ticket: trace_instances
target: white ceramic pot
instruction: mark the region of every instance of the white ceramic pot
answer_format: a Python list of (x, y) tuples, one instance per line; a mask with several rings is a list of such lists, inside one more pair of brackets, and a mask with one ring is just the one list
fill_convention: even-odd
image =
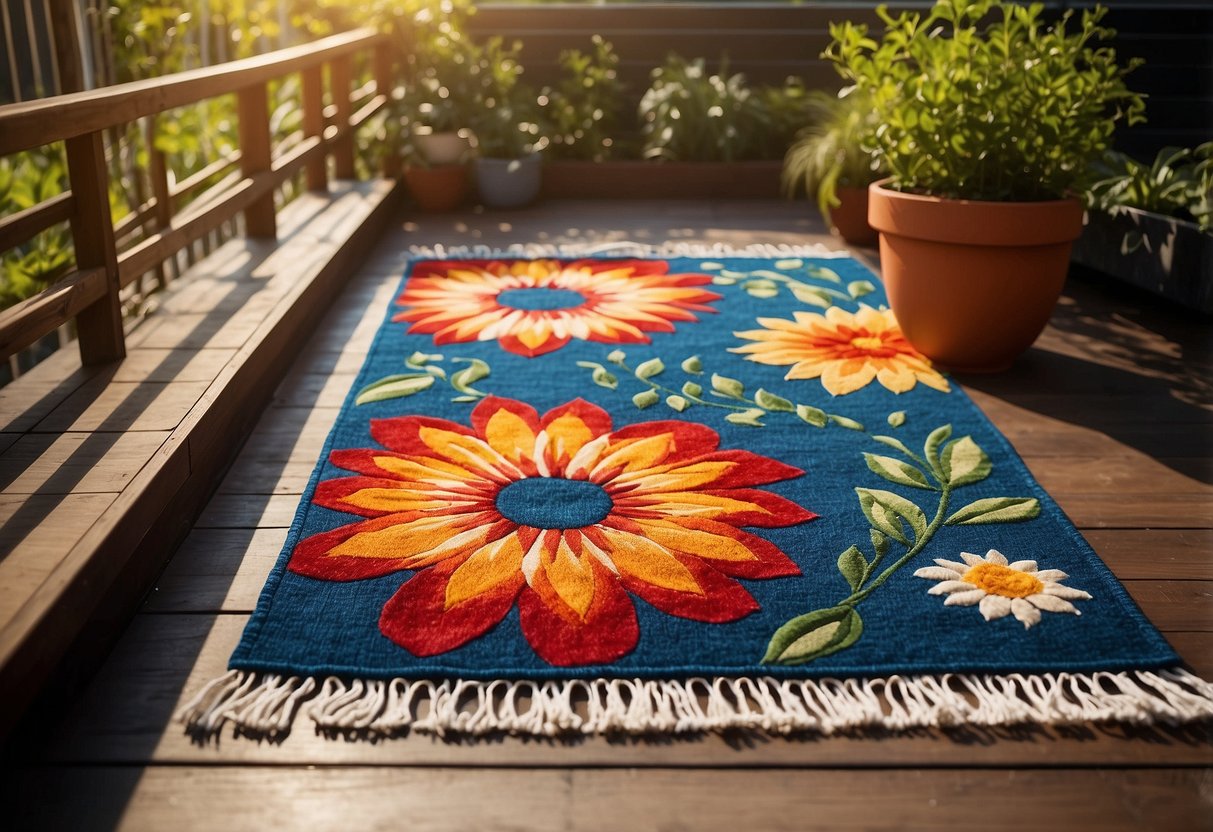
[(453, 131), (443, 132), (419, 133), (414, 135), (414, 141), (419, 151), (431, 165), (446, 165), (460, 163), (466, 156), (470, 146), (468, 139)]
[(486, 207), (501, 208), (521, 207), (535, 200), (539, 195), (542, 171), (542, 158), (540, 154), (533, 153), (519, 159), (478, 158), (475, 164), (477, 184), (482, 202)]

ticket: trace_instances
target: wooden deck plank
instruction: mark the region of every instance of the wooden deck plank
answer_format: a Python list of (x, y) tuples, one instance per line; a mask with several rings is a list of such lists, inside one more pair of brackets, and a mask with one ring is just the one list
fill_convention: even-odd
[(517, 771), (487, 769), (277, 768), (150, 768), (30, 770), (7, 788), (29, 806), (14, 829), (60, 829), (83, 816), (97, 821), (92, 827), (133, 832), (205, 828), (255, 832), (270, 828), (344, 829), (354, 816), (359, 830), (438, 830), (475, 829), (580, 832), (587, 830), (726, 829), (865, 831), (916, 830), (1014, 832), (1036, 828), (1114, 832), (1146, 829), (1209, 830), (1213, 825), (1202, 790), (1209, 776), (1202, 771), (1125, 769), (1079, 772), (1061, 781), (1050, 771), (948, 770), (912, 771), (750, 771), (610, 770), (596, 769)]
[(176, 428), (209, 386), (207, 381), (162, 383), (154, 382), (111, 382), (102, 375), (88, 381), (40, 421), (33, 430), (39, 432), (60, 433), (74, 431), (170, 431)]
[[(875, 737), (861, 734), (800, 740), (755, 735), (742, 737), (712, 735), (652, 740), (593, 737), (562, 742), (509, 737), (469, 743), (417, 735), (376, 743), (325, 739), (315, 734), (303, 719), (281, 744), (258, 743), (226, 736), (213, 745), (199, 746), (170, 717), (199, 688), (223, 672), (242, 631), (247, 615), (140, 615), (47, 749), (47, 758), (62, 762), (178, 763), (360, 765), (553, 766), (576, 765), (637, 766), (932, 766), (1213, 765), (1213, 738), (1199, 729), (1061, 728), (960, 729)], [(1212, 654), (1213, 637), (1206, 633), (1183, 643)]]
[(122, 433), (97, 433), (27, 434), (0, 455), (0, 484), (5, 494), (57, 494), (122, 491), (163, 444), (169, 435), (168, 431), (134, 431)]

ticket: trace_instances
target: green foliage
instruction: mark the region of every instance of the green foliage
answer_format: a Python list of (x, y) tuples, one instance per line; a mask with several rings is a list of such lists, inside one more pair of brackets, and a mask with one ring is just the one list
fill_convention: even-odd
[(1213, 142), (1207, 142), (1193, 149), (1167, 147), (1160, 151), (1152, 163), (1147, 165), (1121, 153), (1108, 153), (1103, 169), (1105, 176), (1091, 186), (1088, 195), (1090, 206), (1115, 216), (1122, 208), (1129, 207), (1195, 221), (1205, 233), (1213, 231)]
[(808, 105), (811, 121), (809, 126), (802, 129), (785, 156), (782, 177), (784, 191), (792, 197), (801, 186), (812, 197), (816, 198), (823, 216), (829, 217), (831, 207), (838, 207), (837, 188), (842, 187), (864, 187), (885, 175), (879, 156), (873, 150), (878, 125), (869, 102), (861, 93), (851, 88), (846, 95), (836, 96), (819, 90), (809, 94)]
[(617, 151), (617, 137), (623, 106), (623, 86), (617, 77), (618, 57), (611, 44), (598, 35), (592, 37), (593, 52), (589, 54), (576, 50), (563, 50), (559, 57), (564, 76), (556, 88), (545, 88), (539, 100), (552, 127), (551, 147), (554, 155), (564, 158), (599, 161), (609, 158)]
[[(49, 283), (64, 273), (73, 261), (71, 238), (65, 226), (56, 226), (38, 235), (27, 243), (4, 253), (0, 263), (0, 308), (7, 307), (41, 291)], [(30, 208), (63, 192), (67, 187), (66, 167), (59, 149), (55, 147), (47, 152), (18, 154), (0, 159), (0, 216), (7, 216)]]
[(1055, 26), (1045, 26), (1041, 3), (1026, 6), (999, 0), (939, 0), (929, 13), (903, 12), (893, 17), (883, 5), (877, 12), (887, 27), (879, 41), (869, 37), (867, 26), (848, 23), (831, 26), (833, 42), (824, 56), (869, 100), (877, 123), (874, 146), (899, 189), (947, 197), (992, 200), (1038, 200), (1058, 198), (1081, 186), (1093, 163), (1105, 153), (1117, 124), (1143, 122), (1144, 100), (1127, 88), (1123, 77), (1139, 62), (1117, 65), (1114, 49), (1100, 44), (1115, 33), (1099, 25), (1105, 9), (1084, 10), (1074, 33), (1067, 30), (1075, 15), (1067, 12)]
[(524, 70), (520, 61), (521, 41), (515, 41), (507, 49), (501, 37), (492, 37), (484, 44), (479, 60), (479, 86), (477, 91), (475, 113), (471, 121), (481, 157), (515, 159), (544, 148), (548, 140), (540, 125), (541, 113), (535, 91), (520, 80)]
[(672, 53), (664, 65), (653, 70), (651, 85), (640, 102), (639, 113), (644, 141), (643, 158), (676, 161), (736, 161), (748, 159), (779, 158), (796, 128), (803, 124), (807, 116), (809, 95), (799, 81), (790, 78), (783, 88), (750, 89), (743, 74), (728, 75), (727, 58), (722, 58), (719, 73), (709, 74), (702, 58), (689, 61)]

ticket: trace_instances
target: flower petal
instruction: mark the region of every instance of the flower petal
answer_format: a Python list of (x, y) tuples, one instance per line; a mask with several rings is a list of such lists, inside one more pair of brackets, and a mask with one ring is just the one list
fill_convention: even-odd
[(981, 588), (966, 592), (957, 592), (948, 596), (944, 602), (946, 606), (958, 605), (963, 606), (970, 606), (978, 603), (987, 595)]
[(1037, 561), (1033, 560), (1021, 560), (1009, 564), (1008, 568), (1018, 571), (1035, 573), (1038, 567)]
[[(634, 523), (636, 530), (665, 547), (688, 557), (700, 557), (708, 561), (712, 567), (729, 576), (751, 579), (761, 579), (802, 574), (800, 568), (779, 548), (765, 539), (727, 524), (701, 518), (682, 518), (675, 520), (645, 520)], [(624, 527), (622, 518), (612, 518), (611, 524)]]
[[(959, 580), (960, 575), (956, 570), (940, 567), (924, 567), (917, 570), (912, 574), (916, 577), (933, 580), (957, 583), (965, 583)], [(966, 584), (970, 588), (972, 584)]]
[(525, 583), (519, 572), (512, 579), (497, 584), (489, 590), (470, 596), (462, 602), (447, 607), (447, 586), (453, 570), (449, 564), (420, 571), (408, 580), (385, 604), (379, 622), (380, 630), (385, 636), (411, 653), (420, 657), (437, 655), (457, 648), (489, 631), (505, 617)]
[(603, 566), (593, 563), (595, 593), (584, 619), (565, 616), (548, 606), (537, 592), (529, 588), (523, 590), (518, 598), (522, 632), (534, 651), (547, 663), (562, 667), (610, 663), (632, 651), (639, 637), (639, 628), (633, 603), (614, 576)]
[(1053, 583), (1046, 583), (1041, 594), (1052, 596), (1069, 600), (1089, 600), (1093, 596), (1082, 590)]
[(1016, 598), (1011, 601), (1011, 610), (1016, 619), (1023, 623), (1025, 630), (1038, 623), (1041, 619), (1040, 613), (1037, 608), (1024, 599), (1020, 598)]
[(1008, 562), (1005, 556), (1000, 552), (994, 549), (989, 549), (985, 557), (985, 561), (991, 563), (1006, 566)]
[(1042, 582), (1056, 582), (1065, 580), (1069, 577), (1067, 573), (1057, 569), (1038, 570), (1035, 574), (1035, 577)]
[(1068, 601), (1054, 595), (1050, 595), (1038, 593), (1034, 595), (1029, 596), (1024, 600), (1036, 608), (1042, 610), (1057, 613), (1067, 613), (1077, 615), (1081, 614), (1079, 610)]
[(988, 595), (979, 603), (979, 610), (986, 621), (991, 621), (1004, 617), (1010, 613), (1012, 608), (1011, 600), (1002, 596), (994, 595)]
[(965, 593), (975, 591), (985, 594), (984, 590), (974, 590), (974, 585), (968, 582), (960, 580), (944, 580), (928, 590), (928, 594), (932, 595), (936, 595), (958, 593)]

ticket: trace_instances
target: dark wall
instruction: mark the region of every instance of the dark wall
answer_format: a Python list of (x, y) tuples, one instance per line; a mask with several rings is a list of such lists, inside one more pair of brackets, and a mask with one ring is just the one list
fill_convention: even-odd
[[(726, 52), (733, 71), (743, 71), (753, 83), (778, 83), (791, 74), (802, 76), (811, 87), (837, 88), (841, 82), (833, 67), (818, 57), (829, 42), (829, 22), (848, 19), (880, 26), (871, 2), (813, 2), (800, 5), (668, 4), (532, 6), (482, 4), (471, 25), (476, 36), (500, 35), (525, 41), (523, 57), (528, 81), (539, 86), (557, 78), (557, 58), (562, 48), (588, 49), (590, 37), (597, 32), (612, 42), (621, 58), (620, 74), (636, 102), (649, 84), (649, 72), (673, 50), (687, 57), (706, 57), (713, 63)], [(1213, 8), (1209, 2), (1111, 2), (1106, 22), (1121, 32), (1115, 44), (1120, 55), (1143, 57), (1148, 63), (1130, 76), (1132, 87), (1149, 95), (1148, 124), (1122, 131), (1118, 142), (1124, 150), (1144, 157), (1169, 144), (1193, 145), (1213, 138)], [(1045, 4), (1056, 15), (1065, 7), (1081, 10), (1092, 3), (1052, 1)], [(927, 8), (930, 2), (893, 4), (894, 8)]]

